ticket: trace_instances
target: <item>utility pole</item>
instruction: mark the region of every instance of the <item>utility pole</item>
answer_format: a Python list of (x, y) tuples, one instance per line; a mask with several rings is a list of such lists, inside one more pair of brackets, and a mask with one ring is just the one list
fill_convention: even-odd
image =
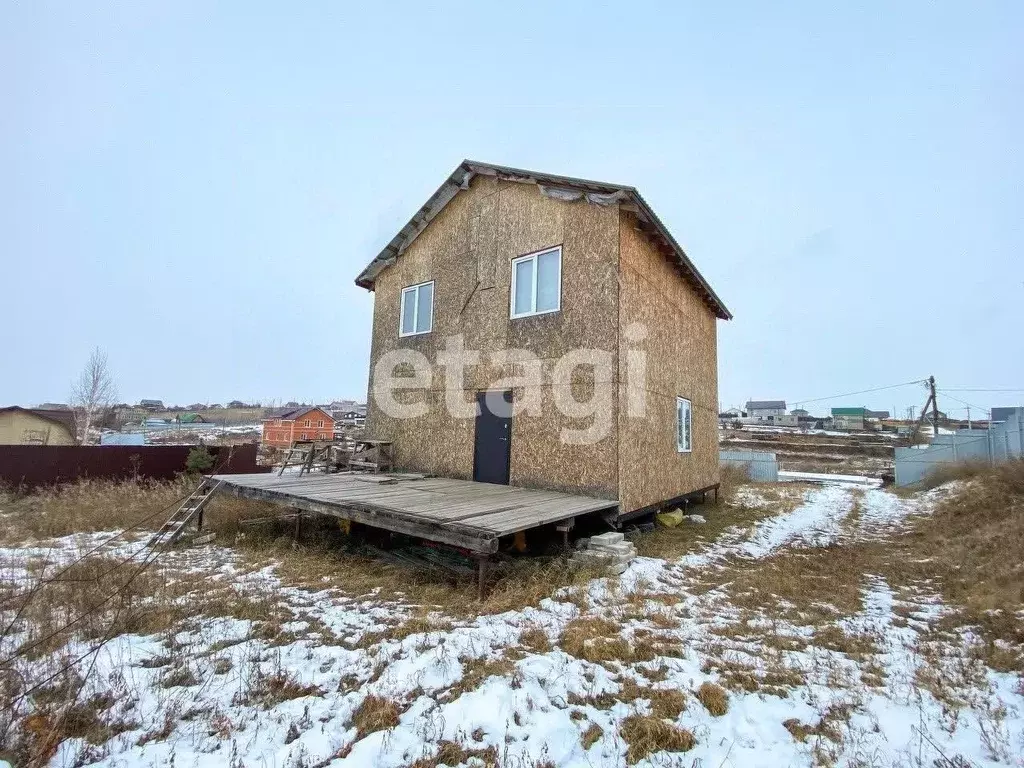
[(967, 410), (968, 431), (972, 429), (972, 425), (970, 411), (970, 406), (968, 405), (966, 410)]
[(935, 395), (935, 385), (934, 376), (931, 376), (923, 382), (929, 389), (929, 395), (913, 428), (910, 437), (910, 443), (914, 444), (921, 427), (927, 417), (929, 406), (932, 406), (932, 417), (934, 437), (938, 437), (938, 414)]

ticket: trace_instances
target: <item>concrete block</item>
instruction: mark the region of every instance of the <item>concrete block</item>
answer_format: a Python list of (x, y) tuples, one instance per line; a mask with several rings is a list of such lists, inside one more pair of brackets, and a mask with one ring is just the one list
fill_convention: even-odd
[(618, 563), (629, 563), (634, 557), (629, 554), (611, 554), (599, 553), (588, 550), (578, 554), (579, 562), (584, 562), (597, 563), (604, 562), (617, 564)]
[(624, 572), (628, 566), (630, 561), (626, 560), (621, 562), (617, 562), (604, 558), (588, 558), (578, 560), (574, 558), (572, 562), (577, 565), (585, 567), (603, 567), (614, 573), (620, 574)]
[(614, 544), (622, 542), (624, 539), (624, 534), (617, 532), (609, 532), (591, 537), (591, 543), (608, 544)]
[(616, 544), (596, 544), (592, 541), (590, 546), (587, 551), (594, 552), (598, 552), (612, 554), (635, 554), (635, 547), (632, 543), (624, 541)]

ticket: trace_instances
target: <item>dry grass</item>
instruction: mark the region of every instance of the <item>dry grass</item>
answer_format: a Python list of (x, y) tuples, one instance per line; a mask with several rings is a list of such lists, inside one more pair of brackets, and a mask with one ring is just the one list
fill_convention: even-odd
[(849, 615), (862, 609), (864, 577), (874, 567), (880, 567), (886, 548), (879, 543), (853, 545), (837, 545), (805, 550), (785, 550), (757, 561), (736, 561), (714, 576), (708, 575), (708, 587), (727, 582), (731, 602), (738, 607), (755, 611), (771, 606), (776, 617), (792, 619), (801, 623), (824, 623), (832, 621), (839, 615)]
[(739, 488), (749, 485), (750, 481), (747, 471), (743, 468), (739, 466), (730, 464), (720, 466), (720, 484), (718, 494), (719, 501), (728, 501), (733, 498)]
[(595, 723), (591, 723), (585, 731), (581, 735), (581, 743), (584, 749), (587, 750), (603, 736), (604, 732), (602, 728)]
[(627, 678), (622, 684), (617, 699), (624, 702), (633, 702), (637, 700), (645, 700), (649, 702), (651, 714), (664, 719), (674, 720), (686, 709), (687, 699), (685, 694), (677, 689), (657, 689), (639, 684), (634, 680)]
[(75, 637), (96, 639), (130, 633), (149, 634), (163, 631), (182, 619), (187, 614), (168, 603), (165, 579), (155, 570), (139, 570), (139, 564), (103, 555), (94, 555), (72, 565), (56, 579), (56, 568), (30, 576), (28, 583), (8, 581), (0, 589), (0, 611), (21, 614), (13, 629), (23, 632), (17, 652), (31, 659), (53, 652)]
[(571, 621), (565, 628), (557, 643), (567, 654), (592, 662), (617, 661), (626, 661), (633, 659), (633, 652), (629, 644), (619, 633), (621, 628), (619, 624), (600, 617), (583, 617)]
[[(183, 475), (173, 481), (137, 480), (124, 481), (83, 479), (74, 483), (38, 489), (30, 493), (17, 493), (0, 490), (0, 503), (6, 516), (4, 525), (0, 531), (0, 543), (13, 544), (30, 539), (43, 539), (64, 536), (76, 533), (120, 530), (138, 525), (140, 531), (155, 530), (198, 485), (197, 479)], [(241, 528), (240, 522), (248, 518), (261, 517), (274, 514), (279, 510), (271, 505), (221, 495), (212, 500), (207, 508), (206, 520), (210, 529), (231, 539)]]
[(788, 697), (790, 691), (804, 685), (806, 681), (805, 674), (799, 669), (788, 665), (783, 654), (766, 647), (761, 653), (760, 664), (753, 664), (737, 654), (728, 652), (721, 647), (712, 647), (707, 649), (708, 654), (702, 663), (702, 671), (707, 674), (716, 673), (721, 684), (728, 689), (740, 692), (753, 693), (758, 692), (783, 698)]
[[(919, 584), (929, 591), (939, 588), (951, 610), (934, 628), (947, 632), (970, 624), (985, 641), (972, 651), (990, 666), (1001, 671), (1024, 671), (1024, 626), (1018, 618), (1024, 607), (1024, 461), (1016, 460), (992, 467), (972, 463), (945, 467), (932, 481), (964, 480), (956, 491), (941, 500), (932, 512), (911, 517), (905, 529), (878, 540), (845, 542), (817, 549), (781, 552), (758, 561), (736, 561), (707, 580), (707, 589), (726, 583), (732, 605), (756, 614), (768, 611), (773, 616), (816, 627), (815, 643), (866, 663), (877, 650), (875, 637), (850, 634), (833, 625), (836, 617), (861, 612), (864, 592), (879, 576), (895, 589), (912, 593)], [(731, 682), (754, 683), (746, 674), (735, 674)]]
[(248, 538), (243, 542), (253, 567), (276, 563), (276, 575), (289, 585), (319, 589), (331, 585), (353, 595), (375, 594), (375, 599), (411, 602), (443, 610), (451, 616), (472, 616), (496, 614), (536, 605), (563, 587), (580, 587), (602, 574), (597, 569), (576, 567), (564, 558), (527, 558), (499, 564), (492, 569), (493, 577), (490, 588), (483, 602), (478, 602), (476, 580), (429, 569), (386, 563), (378, 559), (343, 551), (333, 542), (325, 546), (307, 546), (296, 551), (289, 548), (273, 552), (273, 558), (265, 557), (265, 543)]
[(445, 740), (440, 742), (437, 751), (431, 756), (421, 758), (410, 764), (408, 768), (436, 768), (436, 766), (454, 766), (463, 765), (473, 759), (479, 762), (485, 768), (495, 768), (499, 765), (497, 749), (493, 746), (481, 749), (469, 749), (454, 741)]
[[(621, 693), (615, 693), (605, 692), (582, 695), (572, 692), (568, 696), (568, 704), (575, 706), (590, 706), (596, 709), (605, 710), (609, 709), (617, 703), (622, 697)], [(586, 716), (581, 714), (581, 718)]]
[(557, 643), (565, 652), (580, 659), (599, 664), (647, 662), (662, 656), (677, 656), (682, 653), (677, 640), (664, 638), (649, 630), (641, 629), (635, 631), (631, 640), (627, 640), (620, 633), (623, 624), (602, 617), (588, 616), (575, 619), (566, 625)]
[(698, 689), (695, 695), (705, 708), (712, 716), (719, 717), (724, 715), (728, 712), (729, 704), (729, 696), (725, 689), (714, 683), (708, 682), (704, 682)]
[[(205, 512), (206, 527), (217, 533), (221, 541), (235, 541), (239, 554), (253, 568), (275, 563), (277, 575), (289, 585), (319, 589), (332, 585), (354, 595), (375, 594), (379, 599), (412, 602), (441, 609), (458, 616), (500, 613), (535, 605), (563, 587), (580, 587), (601, 574), (598, 569), (576, 567), (563, 558), (546, 559), (532, 558), (505, 562), (492, 570), (492, 585), (483, 604), (477, 601), (475, 580), (428, 569), (382, 563), (379, 559), (353, 554), (342, 549), (346, 542), (331, 519), (312, 520), (304, 529), (309, 535), (295, 551), (286, 532), (278, 523), (244, 526), (245, 520), (278, 516), (281, 509), (269, 504), (220, 495), (211, 501)], [(150, 518), (140, 529), (156, 527), (166, 519), (179, 501), (193, 489), (195, 482), (184, 479), (168, 482), (121, 482), (84, 480), (74, 484), (23, 495), (7, 493), (1, 499), (6, 517), (0, 536), (0, 544), (83, 532), (123, 529)], [(287, 546), (279, 546), (283, 537)]]
[(0, 535), (5, 543), (17, 543), (28, 538), (51, 538), (79, 532), (107, 531), (128, 527), (149, 516), (154, 515), (151, 528), (162, 523), (160, 511), (166, 507), (168, 516), (172, 510), (170, 506), (190, 493), (198, 482), (184, 478), (175, 481), (163, 482), (145, 480), (133, 481), (92, 480), (84, 479), (75, 483), (37, 490), (27, 494), (6, 493), (0, 500), (8, 517)]
[(233, 704), (258, 705), (266, 709), (271, 708), (282, 702), (307, 696), (324, 696), (324, 691), (316, 686), (300, 684), (294, 676), (284, 669), (278, 669), (270, 674), (257, 673), (251, 681), (247, 689), (235, 696)]
[[(844, 741), (844, 730), (856, 709), (854, 705), (842, 702), (836, 702), (829, 706), (816, 723), (810, 724), (804, 723), (794, 717), (781, 723), (791, 734), (795, 740), (801, 743), (811, 742), (811, 756), (814, 766), (833, 766), (840, 755), (839, 747)], [(938, 761), (934, 765), (941, 765)]]
[(180, 687), (188, 687), (197, 685), (200, 681), (191, 668), (186, 665), (181, 665), (172, 668), (161, 676), (159, 683), (161, 687), (167, 688)]
[(619, 731), (622, 738), (628, 745), (626, 760), (627, 764), (634, 764), (653, 754), (663, 751), (674, 752), (687, 752), (695, 746), (696, 740), (691, 731), (668, 723), (657, 717), (649, 715), (630, 715), (621, 722)]
[(550, 651), (552, 647), (550, 640), (546, 632), (542, 628), (535, 626), (523, 632), (520, 636), (519, 644), (535, 653), (541, 654)]
[(463, 676), (458, 682), (438, 696), (439, 701), (453, 701), (463, 694), (477, 689), (484, 681), (493, 676), (504, 677), (515, 677), (516, 667), (512, 660), (504, 658), (495, 659), (481, 658), (460, 658), (459, 660), (463, 667)]
[(353, 715), (352, 721), (357, 730), (356, 740), (361, 739), (372, 732), (391, 729), (398, 725), (402, 710), (397, 702), (380, 696), (369, 694)]
[(451, 621), (427, 614), (420, 614), (389, 628), (373, 632), (365, 632), (352, 647), (365, 649), (374, 647), (383, 641), (399, 642), (413, 635), (420, 634), (425, 635), (432, 632), (446, 632), (454, 626)]
[[(723, 467), (719, 503), (690, 508), (689, 512), (703, 515), (707, 521), (703, 524), (693, 525), (685, 523), (673, 528), (658, 528), (653, 532), (637, 537), (634, 541), (639, 555), (673, 560), (706, 547), (731, 528), (750, 529), (763, 519), (789, 511), (801, 502), (807, 486), (799, 483), (784, 483), (751, 485), (740, 469)], [(764, 506), (746, 505), (738, 491), (752, 489), (767, 502)]]
[[(940, 502), (934, 513), (916, 520), (910, 533), (902, 543), (919, 559), (929, 558), (928, 570), (939, 579), (943, 591), (950, 600), (961, 605), (988, 630), (1016, 643), (1024, 642), (1024, 627), (1012, 615), (1024, 606), (1024, 460), (1015, 460), (990, 468), (971, 464), (959, 465), (943, 470), (946, 475), (956, 472), (972, 479), (957, 492)], [(995, 610), (999, 615), (984, 618), (984, 613)]]
[(4, 755), (18, 764), (29, 766), (46, 766), (64, 740), (80, 738), (94, 745), (101, 745), (120, 733), (137, 727), (137, 723), (112, 721), (107, 714), (116, 701), (111, 695), (97, 695), (78, 701), (74, 691), (55, 691), (51, 689), (46, 697), (32, 696), (35, 707), (33, 713), (25, 718), (14, 742), (8, 745), (12, 750)]
[(926, 490), (932, 489), (949, 482), (956, 480), (969, 480), (989, 475), (992, 466), (986, 461), (980, 460), (970, 460), (944, 464), (938, 464), (916, 487)]
[(867, 633), (849, 633), (835, 625), (830, 625), (817, 628), (814, 633), (814, 644), (818, 647), (842, 653), (854, 660), (865, 661), (871, 656), (879, 652), (877, 638)]

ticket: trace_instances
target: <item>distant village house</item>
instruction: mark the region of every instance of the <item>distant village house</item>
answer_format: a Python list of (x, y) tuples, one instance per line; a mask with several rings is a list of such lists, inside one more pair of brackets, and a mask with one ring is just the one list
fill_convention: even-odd
[(290, 447), (295, 440), (332, 440), (334, 436), (334, 419), (324, 410), (318, 407), (301, 407), (296, 409), (286, 410), (263, 420), (262, 441), (264, 445), (281, 448)]
[(865, 429), (865, 420), (867, 416), (867, 409), (863, 407), (840, 407), (831, 409), (831, 413), (833, 422), (833, 427), (838, 430), (858, 431)]
[(786, 417), (786, 403), (782, 400), (771, 400), (767, 401), (748, 401), (746, 405), (747, 416), (753, 423), (781, 424), (787, 420), (781, 417)]

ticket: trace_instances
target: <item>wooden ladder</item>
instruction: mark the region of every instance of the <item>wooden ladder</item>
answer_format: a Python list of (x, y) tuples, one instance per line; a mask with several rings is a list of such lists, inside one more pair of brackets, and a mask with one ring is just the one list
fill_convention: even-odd
[(317, 460), (323, 461), (325, 471), (329, 470), (329, 460), (332, 443), (318, 449), (315, 441), (296, 441), (286, 450), (285, 459), (278, 473), (280, 477), (288, 466), (301, 464), (299, 476), (311, 471), (314, 464)]
[(198, 527), (201, 528), (203, 510), (220, 485), (220, 481), (205, 477), (203, 481), (149, 540), (148, 546), (153, 547), (160, 544), (170, 545), (179, 539), (189, 523), (198, 518)]

